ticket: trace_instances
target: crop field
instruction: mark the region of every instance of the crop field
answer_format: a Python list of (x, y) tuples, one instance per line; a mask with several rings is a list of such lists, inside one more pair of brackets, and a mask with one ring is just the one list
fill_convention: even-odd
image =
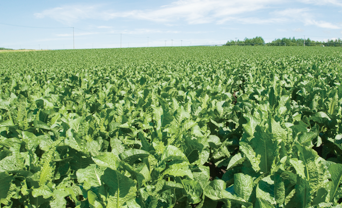
[(170, 47), (166, 48), (145, 48), (37, 51), (22, 53), (0, 53), (0, 206), (30, 208), (46, 207), (143, 208), (193, 208), (231, 207), (235, 208), (270, 207), (302, 208), (311, 207), (342, 207), (342, 48), (300, 47)]

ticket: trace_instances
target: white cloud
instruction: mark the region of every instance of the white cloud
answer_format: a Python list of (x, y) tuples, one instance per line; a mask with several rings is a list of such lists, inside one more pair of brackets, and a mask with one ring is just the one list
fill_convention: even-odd
[(332, 23), (323, 21), (319, 21), (311, 20), (312, 21), (307, 21), (306, 24), (313, 25), (315, 25), (322, 28), (331, 29), (340, 29), (340, 27)]
[(342, 6), (342, 2), (338, 0), (298, 0), (301, 2), (308, 4), (321, 5), (325, 5), (330, 4), (338, 6)]
[(287, 9), (286, 10), (273, 12), (273, 14), (280, 16), (286, 17), (291, 19), (294, 21), (298, 21), (302, 22), (306, 25), (314, 25), (318, 27), (329, 29), (339, 29), (340, 27), (332, 23), (324, 21), (318, 21), (314, 19), (314, 15), (312, 13), (311, 14), (309, 9), (304, 9)]
[(237, 1), (215, 0), (180, 0), (168, 5), (164, 6), (156, 10), (152, 11), (132, 11), (131, 13), (127, 13), (124, 15), (130, 16), (134, 18), (143, 19), (160, 22), (171, 22), (177, 20), (183, 19), (190, 24), (197, 24), (215, 22), (221, 22), (225, 19), (238, 15), (247, 13), (263, 9), (272, 4), (279, 3), (279, 0), (274, 1), (270, 0), (243, 0)]
[(217, 23), (222, 24), (226, 22), (232, 21), (234, 22), (238, 22), (244, 24), (265, 24), (276, 23), (285, 22), (289, 19), (285, 18), (271, 18), (267, 19), (251, 18), (245, 18), (233, 17), (230, 17), (223, 19), (217, 22)]
[[(162, 6), (156, 9), (146, 10), (135, 10), (119, 12), (109, 10), (103, 5), (69, 5), (45, 10), (34, 15), (38, 18), (51, 18), (69, 25), (81, 20), (90, 19), (108, 20), (118, 18), (127, 18), (172, 24), (178, 21), (184, 21), (189, 24), (195, 24), (212, 23), (221, 24), (231, 22), (245, 24), (263, 24), (282, 23), (291, 21), (294, 22), (301, 22), (307, 25), (313, 25), (321, 28), (334, 29), (340, 29), (342, 25), (337, 25), (330, 22), (316, 20), (314, 15), (307, 9), (286, 9), (282, 11), (271, 12), (269, 18), (260, 18), (250, 17), (252, 12), (261, 11), (263, 10), (268, 11), (272, 6), (286, 3), (285, 0), (241, 0), (237, 1), (219, 0), (177, 0), (170, 4)], [(297, 1), (311, 4), (324, 5), (322, 4), (342, 5), (341, 1), (335, 0), (298, 0)], [(150, 33), (158, 33), (158, 31), (130, 31), (137, 34)], [(112, 29), (112, 26), (98, 26), (97, 29)]]
[(100, 8), (102, 8), (102, 5), (68, 5), (66, 6), (58, 7), (50, 9), (45, 10), (39, 13), (35, 13), (34, 16), (38, 18), (43, 18), (48, 17), (56, 20), (63, 23), (70, 25), (82, 19), (104, 19), (104, 20), (108, 19), (108, 14), (100, 12), (99, 11)]
[(48, 17), (67, 24), (71, 24), (83, 19), (98, 19), (107, 20), (121, 17), (126, 18), (140, 19), (166, 23), (173, 22), (179, 20), (184, 20), (190, 24), (197, 24), (215, 22), (221, 22), (230, 17), (264, 9), (270, 6), (285, 1), (283, 0), (241, 0), (237, 1), (217, 0), (178, 0), (168, 5), (165, 5), (154, 10), (136, 10), (121, 12), (115, 12), (108, 10), (104, 10), (102, 5), (71, 5), (53, 8), (34, 14), (38, 18), (43, 18)]

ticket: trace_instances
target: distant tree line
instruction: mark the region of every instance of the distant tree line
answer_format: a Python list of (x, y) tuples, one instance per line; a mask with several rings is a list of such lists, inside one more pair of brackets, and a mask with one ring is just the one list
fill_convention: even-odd
[(277, 39), (271, 42), (272, 43), (267, 43), (267, 45), (272, 46), (304, 46), (305, 43), (305, 46), (331, 46), (335, 47), (342, 46), (342, 40), (340, 39), (331, 40), (325, 41), (316, 41), (309, 39), (311, 38), (303, 39), (297, 39), (293, 37), (294, 38), (287, 38)]
[(1, 47), (0, 46), (0, 50), (12, 50), (12, 49)]
[(305, 43), (305, 46), (323, 46), (338, 47), (342, 47), (342, 41), (339, 37), (339, 39), (324, 41), (316, 41), (309, 39), (311, 38), (303, 39), (301, 38), (297, 39), (293, 37), (294, 38), (288, 38), (276, 39), (269, 43), (265, 43), (264, 39), (261, 37), (257, 36), (257, 37), (249, 39), (250, 38), (246, 38), (243, 40), (233, 40), (229, 41), (224, 45), (227, 46), (255, 46), (259, 45), (270, 46), (304, 46)]
[(249, 39), (250, 38), (246, 38), (243, 40), (232, 40), (227, 42), (226, 45), (227, 46), (232, 46), (236, 45), (240, 46), (249, 45), (253, 46), (258, 45), (265, 45), (265, 42), (263, 38), (258, 36), (257, 37)]

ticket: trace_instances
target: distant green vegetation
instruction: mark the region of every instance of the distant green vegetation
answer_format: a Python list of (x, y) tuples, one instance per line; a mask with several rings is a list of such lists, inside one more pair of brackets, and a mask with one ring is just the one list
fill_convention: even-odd
[(63, 208), (67, 207), (88, 208), (235, 208), (272, 207), (281, 208), (341, 207), (342, 191), (342, 48), (300, 47), (167, 47), (161, 48), (144, 48), (43, 51), (19, 53), (0, 53), (0, 208)]
[[(297, 39), (293, 37), (294, 38), (289, 38), (277, 39), (271, 42), (272, 43), (267, 43), (268, 46), (304, 46), (304, 39)], [(333, 40), (329, 40), (325, 42), (321, 41), (316, 41), (310, 39), (310, 38), (306, 38), (308, 39), (305, 39), (305, 46), (320, 46), (337, 47), (341, 47), (342, 45), (342, 40), (340, 39)]]
[(12, 50), (12, 49), (1, 47), (0, 46), (0, 50)]
[(319, 46), (338, 47), (342, 47), (342, 41), (341, 39), (329, 40), (325, 42), (323, 41), (315, 41), (308, 38), (304, 40), (305, 39), (287, 38), (277, 39), (269, 43), (265, 43), (264, 39), (261, 37), (250, 38), (246, 38), (243, 40), (233, 40), (229, 41), (224, 45), (227, 46), (256, 46), (260, 45), (269, 46), (304, 46), (304, 42), (306, 47), (307, 46)]
[(249, 39), (250, 38), (246, 38), (243, 40), (232, 40), (227, 42), (226, 45), (227, 46), (232, 46), (236, 45), (241, 46), (252, 46), (261, 45), (265, 45), (265, 42), (263, 38), (257, 36), (257, 37)]

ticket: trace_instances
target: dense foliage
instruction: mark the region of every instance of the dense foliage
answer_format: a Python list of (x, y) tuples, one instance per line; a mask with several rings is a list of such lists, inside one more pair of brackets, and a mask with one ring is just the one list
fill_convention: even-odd
[(0, 54), (0, 199), (1, 207), (163, 207), (339, 207), (342, 195), (342, 131), (341, 124), (342, 102), (342, 52), (341, 48), (239, 47), (183, 47), (177, 48), (115, 49), (91, 50), (45, 51)]
[(229, 41), (224, 45), (227, 46), (305, 46), (315, 46), (336, 47), (342, 47), (342, 41), (341, 39), (337, 39), (324, 41), (316, 41), (312, 40), (309, 38), (304, 39), (302, 38), (298, 38), (296, 39), (295, 37), (291, 38), (285, 38), (279, 39), (279, 38), (272, 41), (273, 42), (265, 43), (265, 42), (262, 37), (257, 37), (249, 39), (250, 38), (246, 38), (243, 40), (233, 40)]
[(330, 40), (324, 41), (316, 41), (309, 39), (311, 38), (303, 39), (301, 38), (297, 39), (293, 37), (294, 38), (287, 38), (277, 39), (269, 43), (266, 44), (269, 46), (304, 46), (304, 42), (305, 44), (305, 46), (325, 46), (338, 47), (342, 47), (342, 43), (341, 39)]
[(242, 46), (252, 46), (257, 45), (262, 46), (260, 45), (265, 45), (265, 42), (263, 38), (258, 36), (254, 38), (246, 38), (243, 40), (232, 40), (227, 42), (226, 45), (227, 46), (233, 46), (237, 45)]

